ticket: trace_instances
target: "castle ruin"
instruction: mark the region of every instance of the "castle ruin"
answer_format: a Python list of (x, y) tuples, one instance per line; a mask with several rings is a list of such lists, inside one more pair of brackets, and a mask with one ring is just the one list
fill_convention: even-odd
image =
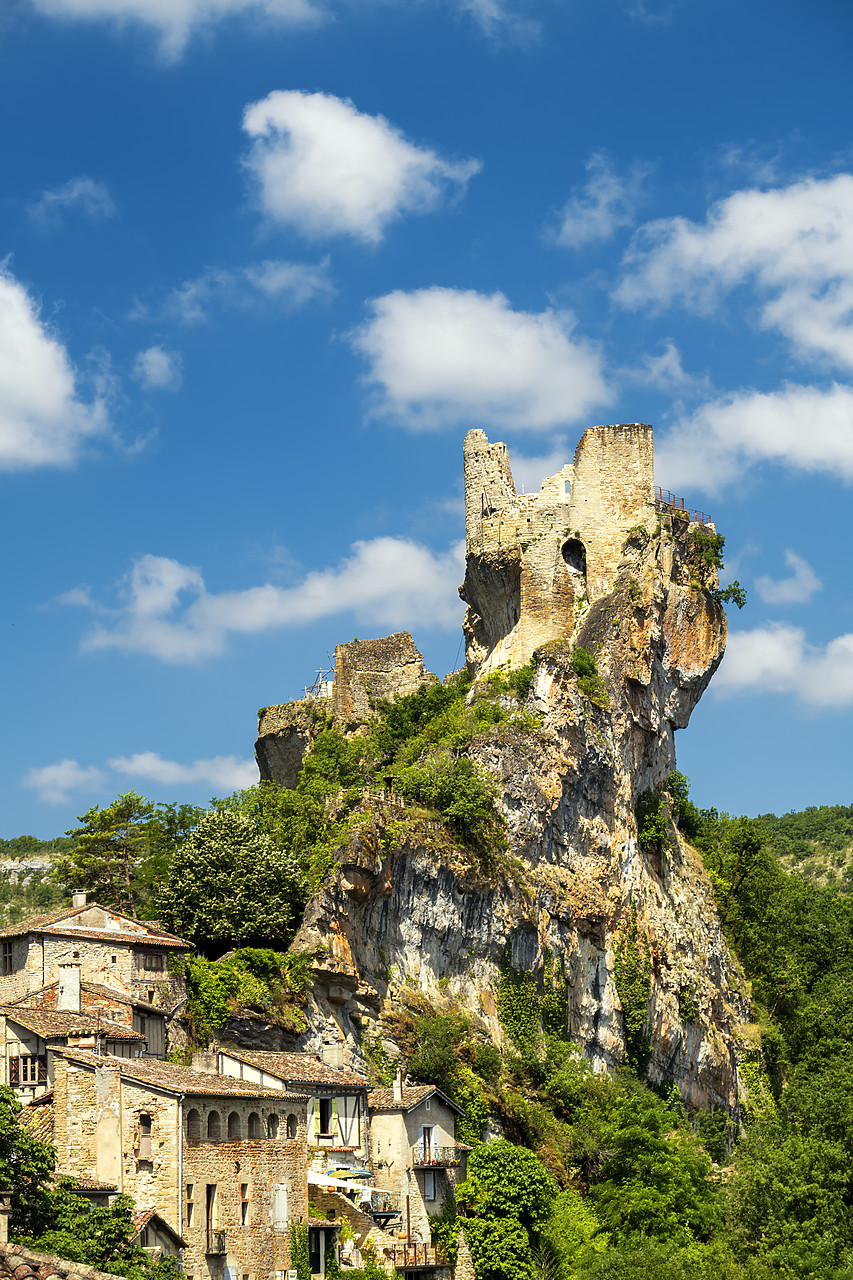
[(466, 529), (466, 575), (459, 593), (468, 606), (464, 623), (467, 666), (480, 677), (498, 668), (516, 668), (528, 662), (537, 648), (549, 640), (571, 636), (582, 611), (612, 590), (627, 531), (655, 520), (652, 426), (645, 423), (592, 426), (583, 433), (572, 463), (542, 481), (539, 494), (517, 493), (505, 443), (490, 443), (482, 429), (469, 430), (463, 443)]

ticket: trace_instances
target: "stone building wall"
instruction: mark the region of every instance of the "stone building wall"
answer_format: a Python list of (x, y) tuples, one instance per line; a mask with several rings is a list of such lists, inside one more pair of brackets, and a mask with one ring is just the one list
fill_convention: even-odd
[(408, 631), (402, 631), (387, 637), (362, 641), (357, 639), (335, 647), (335, 673), (332, 702), (333, 714), (348, 720), (365, 718), (371, 714), (370, 699), (389, 699), (414, 692), (423, 684), (436, 682), (436, 677), (426, 669), (423, 658)]
[[(7, 1003), (58, 980), (60, 966), (80, 965), (81, 980), (119, 989), (132, 997), (170, 1010), (186, 994), (183, 979), (172, 975), (168, 968), (169, 952), (137, 939), (131, 944), (127, 937), (117, 933), (115, 940), (104, 941), (81, 936), (34, 934), (11, 938), (14, 972), (0, 978), (0, 1003)], [(145, 953), (163, 955), (163, 970), (143, 971), (141, 958)]]
[(459, 1169), (435, 1168), (436, 1182), (436, 1200), (427, 1202), (424, 1198), (424, 1171), (412, 1168), (412, 1149), (419, 1141), (419, 1130), (425, 1124), (434, 1126), (433, 1143), (439, 1147), (454, 1147), (455, 1122), (452, 1114), (433, 1096), (428, 1110), (423, 1102), (410, 1111), (375, 1111), (371, 1113), (370, 1128), (371, 1165), (376, 1186), (400, 1195), (403, 1208), (403, 1228), (406, 1228), (406, 1200), (408, 1196), (408, 1214), (412, 1241), (429, 1242), (431, 1237), (429, 1216), (440, 1213), (446, 1200), (451, 1198)]
[(481, 676), (494, 668), (523, 666), (540, 645), (552, 639), (570, 636), (582, 611), (613, 588), (627, 530), (655, 519), (652, 428), (644, 423), (589, 427), (576, 448), (574, 461), (543, 481), (539, 494), (517, 494), (505, 444), (491, 444), (480, 429), (467, 433), (464, 446), (467, 560), (465, 581), (459, 593), (469, 606), (464, 623), (468, 667)]

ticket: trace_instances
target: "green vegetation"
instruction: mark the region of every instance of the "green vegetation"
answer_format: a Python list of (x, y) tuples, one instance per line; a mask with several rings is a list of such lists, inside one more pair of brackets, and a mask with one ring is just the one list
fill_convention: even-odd
[(606, 686), (597, 669), (596, 660), (593, 654), (581, 646), (574, 646), (572, 653), (572, 668), (578, 679), (578, 686), (582, 694), (596, 705), (603, 707), (610, 707), (610, 700)]
[(230, 1017), (242, 1009), (263, 1013), (266, 1020), (294, 1034), (300, 1034), (307, 1026), (301, 1010), (310, 988), (311, 956), (306, 954), (282, 953), (267, 949), (242, 948), (215, 962), (199, 957), (190, 957), (184, 962), (188, 993), (186, 1015), (196, 1043), (205, 1044), (226, 1025)]
[(651, 970), (650, 951), (647, 940), (640, 936), (637, 920), (636, 910), (632, 908), (627, 928), (615, 947), (614, 956), (615, 967), (614, 975), (623, 1015), (628, 1064), (640, 1074), (644, 1074), (650, 1055), (650, 1045), (646, 1030), (649, 1003), (651, 992)]

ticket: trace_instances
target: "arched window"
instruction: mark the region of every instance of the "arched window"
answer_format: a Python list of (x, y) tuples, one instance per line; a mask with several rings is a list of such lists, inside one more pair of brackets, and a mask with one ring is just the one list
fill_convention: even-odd
[(586, 573), (586, 549), (583, 543), (577, 538), (571, 538), (562, 546), (562, 555), (570, 573), (584, 577)]
[(189, 1142), (199, 1141), (201, 1138), (201, 1120), (200, 1113), (195, 1109), (191, 1109), (186, 1116), (186, 1135)]
[(232, 1111), (228, 1117), (228, 1136), (229, 1140), (239, 1140), (242, 1138), (240, 1116), (237, 1112)]
[(208, 1116), (207, 1131), (207, 1136), (209, 1140), (218, 1140), (221, 1135), (221, 1123), (218, 1111), (211, 1111)]
[(286, 1127), (286, 1134), (288, 1139), (296, 1139), (298, 1128), (298, 1123), (296, 1115), (292, 1113), (287, 1116)]
[(248, 1135), (249, 1139), (260, 1139), (263, 1135), (261, 1120), (257, 1113), (251, 1112), (248, 1118)]
[(273, 1139), (277, 1138), (279, 1127), (279, 1119), (277, 1115), (273, 1114), (268, 1117), (267, 1122), (267, 1134), (268, 1138)]

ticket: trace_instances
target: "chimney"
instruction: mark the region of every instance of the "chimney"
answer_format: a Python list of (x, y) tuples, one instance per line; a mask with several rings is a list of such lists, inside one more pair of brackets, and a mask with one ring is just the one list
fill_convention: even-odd
[(402, 1103), (402, 1068), (398, 1067), (395, 1074), (393, 1089), (393, 1099), (394, 1103)]
[(80, 965), (60, 965), (57, 995), (56, 1010), (78, 1014), (81, 1013), (81, 972)]
[(78, 908), (85, 907), (87, 903), (87, 891), (72, 891), (72, 908)]
[(205, 1051), (197, 1051), (193, 1054), (192, 1061), (192, 1070), (206, 1074), (219, 1075), (219, 1052), (214, 1048), (210, 1047)]
[(11, 1191), (5, 1190), (0, 1190), (0, 1244), (8, 1244), (9, 1238), (9, 1223), (11, 1212), (11, 1203), (12, 1195)]

